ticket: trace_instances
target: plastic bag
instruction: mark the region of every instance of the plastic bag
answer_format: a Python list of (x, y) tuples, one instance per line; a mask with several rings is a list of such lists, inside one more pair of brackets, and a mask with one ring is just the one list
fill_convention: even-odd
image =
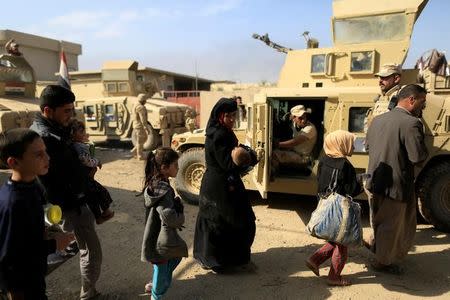
[(362, 245), (362, 234), (361, 213), (361, 209), (359, 204), (355, 202), (349, 197), (345, 197), (332, 191), (328, 196), (320, 198), (317, 208), (313, 212), (306, 228), (308, 233), (315, 237), (347, 246), (358, 246)]

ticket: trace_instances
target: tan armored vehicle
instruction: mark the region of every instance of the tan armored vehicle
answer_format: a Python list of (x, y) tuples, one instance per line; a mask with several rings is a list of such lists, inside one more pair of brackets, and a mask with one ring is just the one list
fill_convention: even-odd
[(24, 57), (20, 55), (6, 54), (0, 54), (0, 132), (19, 127), (29, 127), (34, 119), (35, 114), (39, 112), (39, 103), (35, 96), (36, 81), (33, 70)]
[[(368, 165), (368, 155), (363, 148), (365, 114), (374, 104), (374, 98), (379, 92), (378, 79), (373, 75), (386, 63), (403, 63), (408, 52), (413, 26), (427, 2), (423, 0), (371, 1), (362, 6), (359, 0), (341, 0), (333, 2), (332, 30), (333, 34), (333, 48), (311, 48), (300, 50), (286, 50), (286, 60), (280, 74), (277, 88), (267, 89), (255, 96), (253, 102), (248, 108), (248, 127), (240, 140), (256, 150), (261, 160), (243, 180), (248, 189), (258, 190), (264, 199), (270, 192), (315, 195), (317, 190), (317, 159), (321, 152), (324, 134), (339, 129), (347, 130), (357, 135), (355, 154), (350, 159), (359, 173), (364, 173)], [(423, 116), (427, 145), (431, 154), (422, 167), (416, 169), (416, 187), (420, 211), (424, 218), (443, 231), (450, 232), (450, 78), (424, 70), (421, 81), (429, 92)], [(312, 109), (312, 120), (318, 131), (318, 138), (313, 155), (314, 159), (307, 169), (299, 170), (285, 168), (274, 178), (270, 178), (270, 162), (272, 154), (272, 142), (281, 135), (277, 127), (284, 112), (299, 104)], [(177, 180), (178, 192), (188, 202), (198, 202), (198, 190), (204, 169), (203, 142), (203, 131), (191, 136), (183, 134), (174, 137), (172, 147), (184, 153), (179, 160), (180, 171)], [(402, 84), (417, 82), (418, 70), (403, 70)]]
[[(186, 105), (166, 101), (159, 95), (157, 81), (153, 79), (146, 80), (137, 74), (138, 63), (134, 61), (120, 61), (116, 62), (106, 62), (102, 68), (101, 81), (87, 80), (80, 82), (72, 80), (72, 89), (77, 97), (76, 107), (83, 110), (87, 131), (93, 141), (112, 140), (129, 140), (132, 136), (132, 124), (131, 113), (133, 106), (137, 103), (139, 94), (145, 94), (148, 99), (146, 105), (148, 113), (148, 121), (152, 128), (152, 132), (144, 146), (147, 149), (153, 149), (161, 143), (165, 146), (170, 146), (171, 136), (175, 133), (181, 133), (186, 131), (185, 122), (186, 111), (192, 109)], [(99, 96), (82, 96), (87, 94)]]

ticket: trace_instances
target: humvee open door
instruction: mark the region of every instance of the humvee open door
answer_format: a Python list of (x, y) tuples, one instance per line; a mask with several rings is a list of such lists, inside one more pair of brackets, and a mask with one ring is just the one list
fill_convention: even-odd
[[(270, 155), (272, 147), (272, 138), (270, 134), (272, 131), (272, 122), (267, 121), (272, 119), (272, 109), (269, 103), (265, 102), (266, 103), (258, 103), (254, 105), (253, 116), (254, 123), (247, 126), (253, 126), (252, 130), (253, 134), (252, 140), (254, 141), (254, 150), (256, 151), (259, 162), (251, 172), (253, 183), (263, 198), (267, 198), (267, 190), (269, 179), (269, 173), (271, 161), (271, 157)], [(254, 96), (263, 99), (263, 95), (259, 94)]]

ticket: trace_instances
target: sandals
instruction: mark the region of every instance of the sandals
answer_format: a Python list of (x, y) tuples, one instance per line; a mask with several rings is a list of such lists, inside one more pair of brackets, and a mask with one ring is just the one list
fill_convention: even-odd
[[(350, 280), (343, 279), (341, 276), (339, 279), (337, 279), (333, 280), (328, 278), (327, 280), (327, 284), (330, 286), (348, 286), (352, 284)], [(316, 276), (320, 277), (319, 269), (318, 266), (314, 264), (311, 260), (307, 259), (306, 261), (305, 259), (305, 264)]]
[(350, 280), (346, 280), (346, 279), (341, 278), (336, 280), (327, 279), (327, 284), (330, 286), (348, 286), (352, 284)]
[(317, 265), (313, 264), (308, 258), (306, 261), (305, 259), (305, 264), (316, 276), (320, 277), (319, 269)]

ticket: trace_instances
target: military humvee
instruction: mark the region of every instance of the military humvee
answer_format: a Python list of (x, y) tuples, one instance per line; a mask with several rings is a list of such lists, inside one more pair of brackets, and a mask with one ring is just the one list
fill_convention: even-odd
[[(129, 61), (116, 61), (106, 62), (103, 66), (99, 80), (90, 78), (82, 80), (72, 80), (72, 90), (77, 97), (76, 108), (82, 109), (87, 131), (93, 141), (114, 140), (126, 140), (132, 138), (132, 108), (137, 103), (139, 94), (145, 94), (148, 99), (146, 105), (148, 113), (148, 121), (152, 128), (152, 132), (143, 147), (149, 150), (156, 148), (161, 142), (165, 146), (170, 146), (171, 136), (175, 133), (181, 133), (186, 131), (185, 122), (185, 112), (192, 109), (186, 105), (165, 101), (158, 91), (158, 85), (156, 80), (152, 79), (145, 80), (142, 76), (137, 76), (138, 62)], [(79, 74), (84, 72), (74, 72)]]
[(32, 68), (23, 56), (18, 56), (10, 54), (0, 54), (0, 132), (19, 127), (29, 127), (34, 119), (36, 113), (40, 112), (39, 102), (35, 97), (36, 82), (34, 72)]
[[(239, 140), (257, 151), (260, 161), (244, 179), (247, 189), (258, 190), (263, 198), (267, 198), (269, 192), (315, 195), (317, 190), (317, 159), (321, 152), (324, 134), (339, 129), (347, 130), (357, 135), (355, 152), (350, 160), (359, 173), (364, 173), (368, 165), (368, 155), (363, 147), (365, 114), (374, 104), (374, 98), (379, 92), (378, 79), (373, 75), (386, 63), (403, 63), (408, 52), (413, 26), (428, 0), (370, 1), (361, 6), (359, 0), (333, 0), (332, 30), (333, 34), (333, 47), (286, 51), (286, 59), (276, 88), (267, 89), (255, 95), (253, 103), (248, 107), (248, 127)], [(430, 154), (426, 162), (416, 169), (416, 188), (420, 212), (425, 219), (442, 231), (450, 232), (450, 78), (424, 69), (421, 82), (428, 91), (426, 108), (423, 113), (426, 141)], [(318, 141), (313, 152), (314, 160), (306, 170), (283, 170), (274, 178), (270, 179), (270, 164), (273, 142), (278, 136), (277, 124), (281, 123), (280, 117), (298, 103), (312, 109), (312, 121), (318, 130)], [(179, 161), (180, 170), (177, 179), (177, 191), (188, 202), (197, 202), (199, 184), (204, 171), (203, 140), (203, 131), (192, 135), (184, 134), (173, 137), (172, 147), (183, 153)], [(418, 70), (403, 71), (402, 84), (417, 83)], [(359, 196), (362, 200), (365, 194)]]

